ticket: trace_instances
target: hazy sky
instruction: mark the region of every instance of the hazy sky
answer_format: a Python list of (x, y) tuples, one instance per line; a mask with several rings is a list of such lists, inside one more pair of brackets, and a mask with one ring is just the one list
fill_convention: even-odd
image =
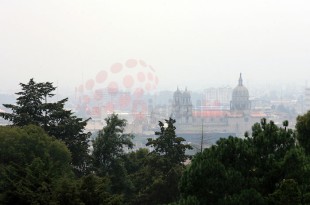
[(168, 89), (173, 90), (178, 86), (182, 88), (186, 86), (192, 90), (199, 90), (211, 86), (227, 85), (236, 86), (240, 71), (242, 72), (245, 84), (257, 85), (261, 84), (292, 83), (299, 83), (304, 84), (310, 80), (310, 0), (165, 0), (54, 0), (50, 1), (36, 0), (0, 0), (0, 67), (1, 73), (0, 90), (17, 89), (18, 82), (27, 82), (32, 76), (38, 81), (50, 81), (67, 90), (74, 89), (77, 85), (90, 78), (94, 78), (101, 69), (109, 69), (112, 64), (119, 62), (124, 62), (128, 59), (141, 59), (154, 68), (159, 80), (158, 89)]

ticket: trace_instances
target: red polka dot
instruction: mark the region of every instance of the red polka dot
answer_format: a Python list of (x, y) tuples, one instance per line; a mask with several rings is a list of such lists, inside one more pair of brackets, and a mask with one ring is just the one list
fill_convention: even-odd
[(111, 102), (107, 103), (105, 106), (105, 110), (108, 112), (113, 112), (114, 110), (114, 104)]
[(109, 74), (105, 71), (103, 70), (101, 71), (97, 74), (96, 79), (97, 83), (102, 83), (107, 79), (108, 75)]
[(84, 95), (83, 98), (83, 102), (87, 104), (90, 102), (90, 97), (88, 95)]
[(142, 60), (139, 61), (139, 62), (141, 66), (146, 67), (148, 65)]
[(145, 74), (143, 72), (139, 72), (137, 75), (137, 78), (139, 82), (144, 82), (145, 80)]
[(112, 65), (110, 69), (112, 73), (117, 73), (121, 71), (123, 67), (123, 65), (119, 63), (116, 63)]
[(92, 110), (92, 115), (95, 116), (100, 116), (101, 115), (101, 111), (100, 107), (93, 107)]
[(147, 83), (145, 87), (146, 90), (149, 91), (152, 89), (151, 83)]
[(141, 98), (143, 96), (144, 92), (145, 91), (141, 88), (137, 88), (134, 92), (135, 99), (136, 98)]
[(91, 90), (94, 86), (95, 83), (93, 79), (89, 79), (86, 83), (85, 87), (86, 87), (87, 90)]
[(119, 97), (119, 104), (122, 109), (123, 109), (129, 106), (130, 104), (131, 98), (129, 94), (127, 93), (123, 94)]
[(130, 59), (126, 61), (126, 66), (129, 68), (133, 68), (137, 66), (137, 60), (133, 59)]
[(118, 84), (115, 82), (111, 82), (108, 86), (108, 93), (111, 94), (117, 94), (118, 90)]
[(148, 74), (148, 79), (151, 81), (153, 81), (153, 75), (150, 71)]
[(123, 85), (127, 88), (131, 88), (133, 86), (134, 82), (134, 80), (132, 76), (130, 75), (126, 75), (123, 79)]
[(95, 90), (94, 97), (95, 100), (99, 101), (103, 99), (103, 90), (101, 89), (99, 90)]

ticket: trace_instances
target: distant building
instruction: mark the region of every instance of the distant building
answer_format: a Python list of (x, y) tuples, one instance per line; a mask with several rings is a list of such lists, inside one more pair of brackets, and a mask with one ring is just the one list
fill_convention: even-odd
[(310, 88), (306, 88), (305, 91), (304, 105), (305, 111), (306, 112), (310, 110)]
[(218, 88), (208, 88), (204, 90), (204, 97), (205, 97), (203, 106), (204, 105), (213, 105), (230, 106), (230, 104), (232, 93), (232, 88), (230, 87), (222, 87)]
[[(237, 86), (232, 90), (231, 88), (222, 90), (214, 88), (205, 90), (205, 94), (207, 100), (203, 103), (193, 108), (190, 102), (190, 96), (188, 90), (182, 93), (178, 88), (174, 93), (172, 107), (172, 116), (178, 121), (182, 123), (182, 127), (177, 129), (178, 133), (187, 133), (191, 135), (195, 133), (200, 133), (202, 125), (205, 131), (211, 133), (229, 133), (238, 136), (242, 136), (246, 131), (251, 132), (251, 127), (255, 122), (259, 122), (261, 118), (266, 117), (266, 114), (258, 110), (251, 110), (251, 102), (249, 98), (249, 91), (243, 84), (243, 80), (241, 74), (240, 75)], [(227, 103), (219, 103), (220, 99)], [(228, 93), (230, 93), (230, 97), (226, 97)], [(192, 119), (190, 121), (186, 119)]]
[(191, 96), (189, 92), (187, 91), (187, 87), (184, 92), (181, 92), (178, 87), (177, 90), (173, 93), (172, 112), (172, 117), (179, 123), (191, 123), (192, 121), (192, 107)]

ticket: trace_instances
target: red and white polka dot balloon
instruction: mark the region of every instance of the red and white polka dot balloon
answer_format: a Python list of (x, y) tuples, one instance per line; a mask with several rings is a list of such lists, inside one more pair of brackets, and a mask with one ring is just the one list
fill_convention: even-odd
[(145, 99), (143, 99), (144, 94), (155, 92), (159, 82), (159, 80), (153, 67), (142, 60), (136, 59), (129, 59), (124, 62), (118, 62), (113, 64), (109, 67), (101, 70), (91, 79), (80, 85), (76, 88), (77, 94), (79, 97), (79, 101), (78, 110), (86, 112), (87, 115), (100, 116), (102, 111), (108, 113), (119, 111), (128, 111), (134, 114), (138, 119), (143, 118), (147, 112), (147, 104)]

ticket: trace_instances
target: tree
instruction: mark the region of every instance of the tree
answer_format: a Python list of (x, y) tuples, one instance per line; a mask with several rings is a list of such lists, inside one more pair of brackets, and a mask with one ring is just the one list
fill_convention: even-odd
[(124, 166), (123, 156), (125, 155), (124, 147), (125, 148), (131, 149), (133, 146), (132, 140), (133, 136), (132, 134), (124, 134), (124, 130), (126, 125), (126, 119), (119, 119), (117, 114), (112, 114), (111, 116), (105, 119), (106, 125), (103, 129), (99, 131), (97, 138), (93, 142), (93, 152), (92, 154), (94, 167), (99, 176), (108, 176), (111, 180), (112, 185), (112, 189), (117, 193), (122, 192), (126, 192), (130, 191), (131, 187), (131, 183), (128, 178), (126, 170)]
[(89, 205), (119, 205), (124, 204), (124, 198), (122, 194), (112, 194), (111, 191), (111, 181), (106, 177), (99, 177), (93, 174), (89, 174), (91, 175), (84, 176), (80, 179), (79, 192), (80, 196), (79, 197), (84, 204)]
[(298, 141), (300, 144), (305, 150), (308, 155), (310, 155), (310, 112), (309, 110), (306, 114), (298, 116), (296, 124), (297, 136)]
[(290, 129), (279, 127), (275, 125), (273, 121), (267, 122), (266, 118), (262, 118), (261, 123), (255, 123), (252, 129), (252, 137), (248, 138), (248, 141), (252, 144), (255, 158), (254, 159), (255, 171), (255, 175), (259, 178), (261, 182), (259, 186), (260, 191), (263, 195), (267, 195), (274, 191), (276, 184), (284, 178), (283, 174), (281, 164), (287, 152), (292, 149), (296, 147), (296, 137), (294, 132)]
[(46, 101), (46, 98), (54, 96), (51, 92), (55, 90), (55, 89), (50, 82), (42, 83), (36, 83), (33, 79), (29, 80), (28, 84), (19, 83), (23, 91), (16, 93), (19, 97), (17, 99), (16, 105), (10, 104), (4, 104), (3, 106), (12, 110), (12, 113), (0, 113), (3, 118), (10, 121), (17, 126), (23, 126), (27, 125), (32, 124), (40, 126), (43, 126), (45, 121), (44, 110), (44, 105), (43, 101)]
[(184, 145), (185, 140), (184, 138), (176, 136), (174, 123), (177, 121), (173, 120), (175, 119), (169, 118), (169, 120), (165, 120), (167, 128), (164, 123), (160, 121), (159, 122), (160, 131), (154, 134), (158, 136), (156, 139), (148, 138), (148, 141), (146, 145), (149, 146), (154, 147), (154, 149), (153, 153), (159, 154), (160, 155), (167, 159), (167, 162), (171, 163), (172, 165), (181, 164), (187, 159), (185, 152), (188, 149), (192, 149), (191, 145), (185, 144)]
[[(198, 200), (200, 204), (263, 204), (273, 203), (275, 199), (283, 197), (283, 189), (288, 190), (295, 190), (291, 197), (293, 203), (297, 202), (304, 204), (308, 199), (309, 187), (308, 189), (309, 167), (309, 162), (301, 148), (296, 143), (296, 136), (292, 129), (287, 129), (288, 123), (286, 120), (283, 124), (284, 128), (276, 126), (272, 121), (268, 122), (263, 118), (260, 123), (255, 123), (252, 128), (252, 137), (247, 132), (244, 138), (229, 137), (225, 139), (218, 140), (215, 145), (194, 156), (190, 165), (183, 174), (180, 185), (181, 199), (185, 199), (189, 197), (194, 197)], [(279, 190), (279, 185), (284, 180), (292, 179), (295, 183), (287, 184)]]
[(27, 84), (19, 83), (23, 91), (16, 93), (19, 97), (17, 99), (16, 105), (8, 104), (4, 104), (5, 107), (11, 109), (13, 113), (0, 113), (0, 116), (7, 120), (11, 121), (14, 126), (24, 126), (32, 124), (42, 127), (49, 135), (54, 136), (58, 139), (62, 140), (67, 146), (72, 154), (72, 163), (77, 173), (82, 174), (87, 172), (89, 156), (88, 153), (88, 143), (90, 135), (84, 132), (84, 130), (88, 120), (84, 120), (73, 115), (72, 111), (66, 110), (64, 107), (68, 99), (66, 98), (56, 102), (47, 102), (47, 98), (50, 98), (54, 96), (53, 92), (56, 88), (50, 82), (42, 83), (36, 83), (32, 78)]
[(73, 174), (71, 171), (70, 162), (71, 160), (69, 151), (63, 143), (49, 136), (39, 127), (31, 125), (32, 126), (24, 126), (23, 128), (15, 127), (0, 127), (0, 204), (44, 204), (53, 201), (52, 194), (55, 189), (54, 182), (55, 182), (64, 177), (70, 178)]
[(78, 176), (87, 174), (89, 172), (90, 166), (89, 143), (90, 133), (86, 133), (85, 130), (88, 120), (84, 120), (73, 115), (72, 111), (64, 108), (65, 103), (67, 100), (66, 98), (55, 103), (46, 104), (46, 111), (48, 115), (48, 119), (46, 122), (45, 129), (49, 135), (54, 136), (65, 143), (72, 154), (72, 164), (75, 172)]
[(177, 137), (175, 131), (175, 120), (171, 119), (165, 121), (167, 125), (159, 121), (160, 131), (155, 133), (158, 137), (154, 139), (149, 138), (146, 145), (155, 148), (145, 159), (144, 166), (137, 172), (136, 177), (135, 184), (137, 195), (133, 204), (166, 204), (177, 200), (179, 196), (178, 183), (184, 169), (183, 163), (187, 158), (185, 153), (186, 149), (191, 149), (191, 146), (184, 144), (185, 140), (181, 137)]
[(289, 205), (300, 205), (301, 203), (301, 195), (298, 184), (294, 179), (284, 179), (280, 184), (278, 188), (273, 192), (275, 193), (270, 194), (269, 201), (270, 199), (271, 204), (278, 205), (288, 204)]

